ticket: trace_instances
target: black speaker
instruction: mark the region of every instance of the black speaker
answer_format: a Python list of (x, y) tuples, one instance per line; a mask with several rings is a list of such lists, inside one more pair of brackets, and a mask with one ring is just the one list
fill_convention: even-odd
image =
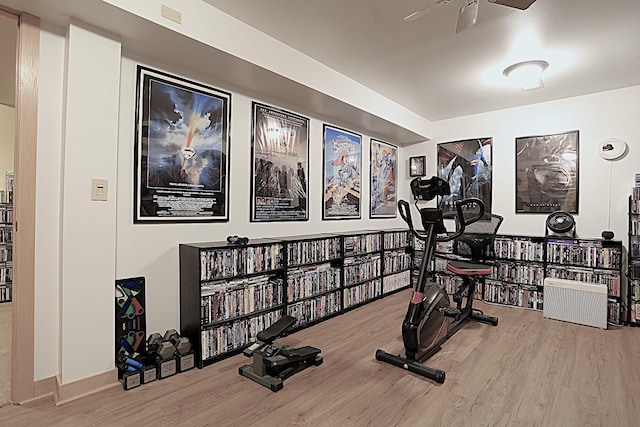
[(602, 235), (603, 239), (608, 240), (609, 240), (613, 239), (614, 235), (614, 232), (612, 231), (603, 231), (601, 235)]

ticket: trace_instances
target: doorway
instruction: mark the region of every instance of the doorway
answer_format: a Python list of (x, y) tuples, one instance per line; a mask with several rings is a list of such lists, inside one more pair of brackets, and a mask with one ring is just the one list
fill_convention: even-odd
[[(6, 340), (4, 345), (10, 349), (10, 373), (2, 374), (2, 379), (10, 382), (10, 401), (15, 402), (25, 402), (34, 398), (37, 393), (34, 377), (34, 319), (35, 275), (35, 214), (38, 90), (40, 38), (40, 18), (26, 13), (13, 10), (0, 6), (0, 17), (10, 19), (17, 27), (15, 42), (10, 44), (15, 50), (12, 82), (15, 92), (13, 153), (14, 189), (12, 203), (13, 207), (12, 228), (11, 301), (10, 339)], [(2, 43), (7, 40), (3, 36)]]
[(0, 344), (0, 391), (0, 406), (7, 404), (11, 401), (11, 383), (12, 297), (13, 227), (13, 183), (14, 159), (16, 80), (16, 62), (18, 27), (18, 16), (0, 12), (0, 79)]

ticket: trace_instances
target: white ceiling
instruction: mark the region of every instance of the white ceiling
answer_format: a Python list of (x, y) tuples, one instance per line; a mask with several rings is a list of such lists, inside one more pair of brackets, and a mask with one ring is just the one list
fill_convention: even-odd
[[(523, 11), (479, 0), (478, 24), (461, 33), (455, 32), (458, 9), (465, 0), (451, 0), (451, 4), (434, 6), (421, 19), (406, 23), (403, 17), (437, 0), (192, 0), (165, 0), (168, 5), (193, 10), (193, 4), (216, 8), (262, 31), (420, 115), (433, 121), (619, 88), (640, 84), (640, 0), (538, 0), (528, 9)], [(42, 17), (48, 31), (64, 31), (71, 17), (120, 36), (127, 52), (144, 52), (144, 58), (161, 58), (164, 64), (174, 64), (191, 78), (207, 81), (214, 77), (228, 90), (240, 90), (249, 96), (344, 126), (402, 145), (426, 140), (423, 132), (388, 120), (337, 97), (331, 96), (228, 53), (180, 35), (166, 27), (135, 16), (102, 0), (0, 0), (1, 4)], [(545, 59), (552, 63), (544, 75), (544, 88), (526, 92), (508, 86), (501, 71), (511, 63), (528, 59)], [(14, 43), (1, 34), (2, 46)], [(150, 6), (159, 7), (161, 1), (147, 0)], [(10, 63), (0, 59), (0, 67)]]
[[(430, 120), (438, 120), (597, 92), (640, 84), (640, 0), (538, 0), (528, 9), (524, 11), (480, 0), (477, 24), (464, 32), (455, 33), (458, 10), (465, 0), (453, 0), (447, 5), (435, 5), (420, 20), (405, 22), (403, 17), (437, 0), (202, 0), (283, 42)], [(530, 59), (544, 59), (551, 63), (543, 78), (545, 88), (524, 92), (509, 86), (501, 72), (512, 63)]]

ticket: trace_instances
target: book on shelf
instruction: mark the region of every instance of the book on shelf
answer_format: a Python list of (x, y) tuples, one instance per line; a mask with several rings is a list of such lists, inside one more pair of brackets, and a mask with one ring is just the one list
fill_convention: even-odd
[(277, 278), (269, 278), (265, 276), (257, 280), (257, 278), (231, 280), (212, 285), (203, 286), (201, 296), (201, 325), (209, 324), (248, 315), (254, 312), (275, 308), (283, 303), (282, 286), (282, 280)]
[(315, 321), (331, 315), (340, 311), (342, 307), (341, 304), (341, 292), (335, 292), (326, 294), (310, 299), (300, 301), (287, 305), (287, 315), (298, 318), (295, 326), (297, 326)]
[(287, 302), (293, 302), (300, 299), (311, 297), (317, 294), (339, 289), (341, 284), (340, 277), (341, 270), (337, 267), (333, 267), (329, 262), (322, 264), (295, 268), (288, 270), (287, 277)]
[(201, 354), (202, 359), (204, 360), (227, 353), (240, 348), (256, 340), (257, 333), (269, 327), (282, 316), (282, 310), (278, 310), (270, 312), (259, 314), (253, 317), (242, 319), (232, 323), (223, 324), (215, 328), (205, 329), (201, 331), (201, 341), (202, 345)]
[(381, 295), (382, 289), (382, 280), (378, 278), (371, 281), (365, 282), (355, 286), (348, 287), (343, 289), (344, 299), (344, 308), (348, 308), (373, 299)]

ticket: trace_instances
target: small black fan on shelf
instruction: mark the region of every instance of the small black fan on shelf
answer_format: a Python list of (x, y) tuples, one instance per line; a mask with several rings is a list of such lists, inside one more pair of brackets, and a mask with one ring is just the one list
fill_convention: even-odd
[(549, 235), (550, 230), (554, 235), (567, 236), (575, 237), (575, 222), (574, 218), (570, 213), (561, 210), (557, 210), (549, 215), (546, 220), (546, 231), (545, 235)]

